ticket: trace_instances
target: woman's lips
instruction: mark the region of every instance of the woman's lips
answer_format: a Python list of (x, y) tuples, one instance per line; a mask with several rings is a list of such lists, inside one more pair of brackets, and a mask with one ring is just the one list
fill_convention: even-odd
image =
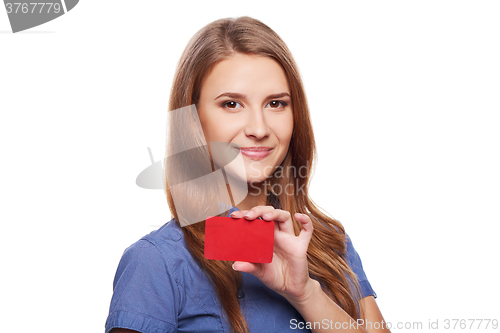
[(266, 147), (243, 147), (241, 148), (240, 149), (241, 153), (247, 157), (254, 160), (259, 160), (263, 159), (269, 155), (273, 149), (274, 148)]

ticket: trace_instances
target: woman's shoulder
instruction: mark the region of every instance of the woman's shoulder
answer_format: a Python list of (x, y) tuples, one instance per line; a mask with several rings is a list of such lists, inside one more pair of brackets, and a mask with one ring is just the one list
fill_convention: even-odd
[(116, 275), (117, 281), (123, 275), (128, 275), (135, 274), (146, 279), (164, 282), (169, 280), (176, 283), (178, 286), (197, 285), (202, 277), (204, 279), (204, 273), (197, 261), (187, 247), (182, 229), (176, 221), (172, 219), (158, 229), (147, 234), (125, 249), (122, 255)]
[(345, 233), (346, 252), (346, 256), (347, 262), (351, 269), (355, 273), (362, 292), (362, 297), (372, 295), (376, 298), (377, 296), (370, 283), (364, 270), (360, 256), (354, 247), (351, 239), (347, 233)]
[(363, 297), (370, 295), (374, 295), (374, 297), (377, 297), (369, 282), (366, 274), (363, 267), (361, 259), (359, 254), (355, 248), (352, 240), (341, 221), (334, 219), (337, 224), (331, 223), (326, 223), (320, 219), (315, 218), (318, 222), (325, 227), (331, 232), (341, 235), (345, 246), (345, 251), (343, 256), (345, 259), (348, 265), (356, 276), (362, 292)]
[(174, 246), (185, 246), (184, 235), (180, 227), (173, 217), (172, 219), (159, 228), (142, 237), (139, 241), (147, 241), (153, 244), (161, 245), (162, 244), (170, 244)]
[(192, 294), (187, 287), (195, 285), (193, 281), (198, 277), (196, 273), (198, 269), (190, 258), (190, 254), (185, 245), (182, 229), (172, 220), (158, 229), (144, 236), (125, 249), (120, 260), (113, 283), (113, 294), (111, 302), (109, 315), (106, 324), (106, 330), (110, 331), (113, 327), (127, 327), (139, 332), (154, 331), (171, 331), (176, 330), (179, 310), (184, 307), (187, 299), (186, 294)]
[(136, 262), (142, 265), (147, 264), (152, 265), (152, 264), (168, 266), (168, 270), (177, 269), (183, 263), (192, 262), (193, 258), (186, 245), (181, 227), (172, 219), (159, 228), (142, 237), (124, 250), (121, 260), (120, 265), (130, 264)]

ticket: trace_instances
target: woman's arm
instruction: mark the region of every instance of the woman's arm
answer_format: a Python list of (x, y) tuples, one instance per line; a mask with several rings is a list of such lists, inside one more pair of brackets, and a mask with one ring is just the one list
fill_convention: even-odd
[[(248, 211), (236, 211), (231, 216), (235, 218), (244, 217), (251, 220), (261, 216), (265, 220), (275, 222), (275, 245), (272, 264), (260, 264), (241, 262), (234, 262), (233, 269), (250, 273), (261, 280), (265, 285), (287, 299), (301, 315), (306, 322), (306, 328), (310, 328), (314, 332), (390, 332), (382, 323), (383, 318), (373, 297), (367, 297), (360, 301), (362, 320), (356, 321), (326, 295), (317, 281), (309, 277), (307, 261), (307, 251), (313, 230), (312, 222), (308, 216), (303, 214), (295, 214), (295, 219), (302, 223), (302, 229), (299, 235), (295, 236), (293, 229), (293, 223), (290, 213), (270, 206), (257, 206)], [(367, 325), (370, 321), (371, 326)]]
[(317, 281), (313, 280), (314, 285), (310, 294), (301, 300), (295, 299), (287, 299), (297, 310), (301, 314), (305, 321), (310, 323), (312, 332), (357, 332), (390, 333), (386, 326), (382, 315), (373, 296), (369, 296), (360, 300), (361, 318), (356, 321), (326, 295)]
[(360, 300), (360, 306), (364, 323), (365, 328), (370, 332), (390, 332), (390, 330), (386, 327), (386, 323), (378, 306), (374, 297), (372, 296), (368, 296)]

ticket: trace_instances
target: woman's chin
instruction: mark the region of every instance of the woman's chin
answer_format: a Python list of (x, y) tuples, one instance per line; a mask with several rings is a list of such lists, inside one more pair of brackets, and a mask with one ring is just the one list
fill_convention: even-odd
[(266, 181), (267, 177), (261, 177), (263, 176), (257, 177), (247, 176), (247, 183), (252, 186), (254, 187), (258, 187), (262, 186), (262, 184)]

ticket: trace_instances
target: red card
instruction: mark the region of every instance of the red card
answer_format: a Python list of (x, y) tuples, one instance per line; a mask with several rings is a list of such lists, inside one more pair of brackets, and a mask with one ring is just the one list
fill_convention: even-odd
[(247, 220), (244, 218), (236, 219), (229, 217), (207, 217), (205, 227), (205, 245), (204, 252), (205, 258), (209, 259), (233, 261), (242, 261), (256, 263), (271, 263), (273, 257), (274, 231), (275, 223), (272, 221), (265, 221), (261, 219)]

